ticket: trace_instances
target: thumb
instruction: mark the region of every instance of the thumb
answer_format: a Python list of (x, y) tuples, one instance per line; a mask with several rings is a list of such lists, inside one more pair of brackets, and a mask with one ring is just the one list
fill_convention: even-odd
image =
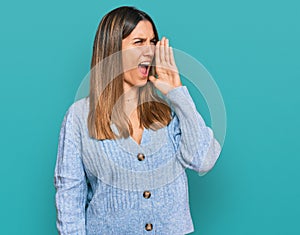
[(151, 76), (150, 74), (149, 79), (154, 85), (156, 81), (156, 79), (152, 74)]

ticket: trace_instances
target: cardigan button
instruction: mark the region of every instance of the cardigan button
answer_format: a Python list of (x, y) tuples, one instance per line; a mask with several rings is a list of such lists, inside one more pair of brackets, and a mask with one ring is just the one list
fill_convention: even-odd
[(151, 197), (151, 195), (150, 191), (144, 191), (143, 196), (143, 197), (147, 199)]
[(137, 157), (139, 161), (143, 161), (145, 158), (144, 154), (140, 153), (138, 153)]
[(145, 226), (145, 228), (147, 231), (151, 231), (153, 229), (153, 225), (151, 223), (147, 223)]

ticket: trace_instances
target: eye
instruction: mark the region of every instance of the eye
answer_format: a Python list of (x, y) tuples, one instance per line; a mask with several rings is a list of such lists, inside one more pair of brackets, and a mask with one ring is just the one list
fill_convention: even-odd
[(134, 44), (139, 44), (143, 42), (141, 41), (140, 39), (139, 41), (135, 41)]
[(156, 45), (157, 41), (158, 40), (151, 40), (151, 44)]

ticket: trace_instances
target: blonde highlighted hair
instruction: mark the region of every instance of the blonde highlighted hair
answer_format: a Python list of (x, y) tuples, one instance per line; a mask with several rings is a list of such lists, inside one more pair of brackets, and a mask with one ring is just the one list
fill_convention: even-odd
[[(95, 36), (91, 63), (90, 84), (89, 103), (88, 126), (89, 136), (98, 140), (109, 139), (114, 139), (122, 137), (126, 138), (133, 133), (132, 125), (123, 108), (123, 84), (122, 47), (122, 39), (126, 38), (134, 29), (141, 20), (149, 21), (152, 25), (156, 41), (158, 41), (158, 34), (153, 21), (146, 13), (133, 7), (119, 7), (106, 14), (102, 19), (99, 25)], [(151, 82), (147, 82), (145, 86), (139, 88), (139, 101), (140, 105), (137, 108), (140, 126), (156, 130), (165, 126), (171, 121), (171, 110), (167, 102), (158, 95), (156, 90)], [(115, 114), (113, 121), (118, 131), (118, 136), (111, 130), (112, 114)], [(154, 67), (151, 74), (155, 73)]]

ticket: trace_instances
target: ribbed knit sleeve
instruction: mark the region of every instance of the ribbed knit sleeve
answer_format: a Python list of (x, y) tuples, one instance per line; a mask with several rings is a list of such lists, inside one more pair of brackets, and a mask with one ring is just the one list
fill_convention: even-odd
[(57, 155), (54, 177), (54, 184), (56, 189), (55, 200), (57, 212), (57, 218), (56, 223), (58, 231), (60, 235), (86, 235), (85, 224), (85, 206), (87, 195), (87, 187), (84, 170), (81, 158), (81, 136), (77, 118), (74, 112), (74, 107), (70, 106), (64, 117), (60, 131)]
[(217, 140), (214, 138), (213, 131), (205, 123), (202, 117), (198, 112), (186, 86), (181, 86), (173, 89), (166, 94), (166, 97), (170, 104), (173, 111), (173, 119), (170, 123), (169, 132), (173, 141), (173, 143), (178, 151), (177, 157), (184, 167), (197, 171), (200, 175), (204, 175), (213, 167), (221, 152), (221, 147)]

